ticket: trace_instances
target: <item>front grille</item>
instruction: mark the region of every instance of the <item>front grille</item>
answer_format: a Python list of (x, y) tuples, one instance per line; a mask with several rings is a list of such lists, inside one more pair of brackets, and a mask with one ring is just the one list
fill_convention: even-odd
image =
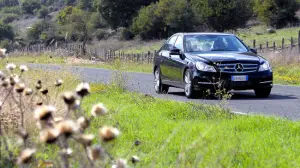
[(235, 73), (244, 73), (253, 72), (257, 72), (258, 68), (258, 64), (250, 63), (241, 63), (241, 64), (243, 68), (243, 70), (241, 71), (237, 71), (236, 67), (238, 63), (234, 63), (230, 64), (219, 64), (218, 67), (220, 71), (220, 72)]

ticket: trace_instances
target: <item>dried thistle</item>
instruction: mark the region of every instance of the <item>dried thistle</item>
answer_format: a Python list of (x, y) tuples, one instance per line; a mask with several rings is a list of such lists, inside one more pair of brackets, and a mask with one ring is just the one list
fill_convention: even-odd
[(127, 166), (127, 161), (123, 159), (118, 159), (114, 165), (112, 165), (112, 168), (126, 168)]
[(90, 87), (88, 83), (81, 83), (77, 86), (76, 91), (76, 93), (80, 96), (82, 97), (87, 96), (90, 92)]
[(18, 165), (25, 164), (29, 163), (32, 159), (34, 154), (36, 151), (36, 149), (32, 149), (26, 148), (28, 149), (24, 149), (21, 153), (17, 159), (17, 163)]
[(108, 111), (106, 107), (101, 103), (98, 103), (100, 104), (95, 105), (92, 107), (92, 111), (91, 112), (92, 116), (97, 117), (98, 116), (102, 116), (108, 113), (106, 112)]
[(80, 135), (77, 140), (79, 140), (77, 141), (85, 146), (89, 146), (92, 145), (92, 142), (95, 137), (93, 134), (82, 134), (84, 135)]
[(43, 130), (40, 134), (40, 141), (44, 143), (51, 144), (55, 142), (56, 142), (56, 141), (58, 138), (60, 134), (59, 130), (55, 128), (50, 128)]
[(82, 131), (86, 130), (89, 126), (90, 125), (90, 121), (84, 117), (83, 116), (79, 118), (78, 118), (76, 122), (77, 122), (77, 124)]
[(41, 80), (38, 80), (35, 86), (36, 89), (39, 90), (42, 88), (42, 84)]
[(132, 156), (131, 161), (134, 165), (135, 164), (138, 162), (140, 162), (140, 160), (138, 156)]
[(27, 66), (25, 65), (20, 65), (19, 68), (22, 73), (25, 72), (27, 72), (29, 70)]
[(65, 135), (67, 137), (71, 136), (73, 133), (77, 132), (79, 128), (78, 127), (74, 121), (70, 120), (64, 120), (66, 121), (62, 121), (57, 124), (56, 127), (59, 131), (61, 135)]
[(1, 86), (5, 87), (9, 87), (8, 86), (10, 83), (10, 79), (6, 78), (2, 80), (1, 85)]
[(42, 106), (43, 104), (43, 102), (41, 101), (39, 101), (35, 104), (38, 106)]
[(92, 147), (88, 147), (87, 150), (88, 156), (90, 160), (94, 161), (100, 159), (100, 160), (104, 160), (105, 156), (105, 152), (104, 148), (103, 148), (99, 145), (93, 145)]
[(25, 84), (24, 83), (20, 83), (20, 82), (16, 84), (15, 87), (15, 91), (18, 93), (23, 93), (23, 92), (25, 89)]
[(63, 84), (63, 80), (59, 79), (57, 80), (56, 81), (54, 85), (57, 87), (61, 86)]
[(64, 101), (68, 106), (69, 104), (69, 106), (74, 104), (76, 100), (76, 95), (72, 92), (65, 92), (62, 97)]
[(48, 89), (42, 89), (41, 92), (43, 95), (47, 95), (49, 93)]
[(58, 110), (53, 106), (52, 106), (47, 105), (40, 107), (36, 109), (34, 113), (35, 113), (35, 119), (38, 120), (49, 120), (47, 119), (52, 118), (53, 113), (54, 113)]
[(25, 97), (26, 96), (29, 96), (33, 94), (33, 90), (29, 88), (26, 88), (24, 92)]
[(14, 86), (16, 83), (20, 83), (18, 82), (20, 81), (19, 76), (15, 75), (11, 75), (9, 79), (10, 81), (10, 85)]
[(70, 148), (66, 148), (68, 149), (63, 149), (59, 152), (63, 155), (68, 157), (72, 157), (71, 156), (73, 152), (74, 151)]
[(0, 71), (0, 79), (2, 80), (7, 76), (3, 73), (5, 72)]
[(12, 70), (16, 69), (16, 65), (12, 63), (10, 63), (6, 65), (6, 69), (10, 71), (14, 71)]
[(107, 142), (113, 140), (119, 136), (120, 132), (117, 128), (106, 126), (105, 126), (100, 129), (99, 130), (99, 134), (103, 141)]

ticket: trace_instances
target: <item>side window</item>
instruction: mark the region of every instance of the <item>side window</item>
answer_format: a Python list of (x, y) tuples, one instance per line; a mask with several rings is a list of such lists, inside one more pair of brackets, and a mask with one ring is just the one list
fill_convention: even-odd
[(164, 47), (164, 50), (168, 50), (169, 51), (171, 47), (173, 47), (178, 36), (174, 36), (172, 37), (171, 37)]
[(183, 40), (182, 36), (178, 36), (177, 41), (176, 39), (175, 47), (183, 51)]

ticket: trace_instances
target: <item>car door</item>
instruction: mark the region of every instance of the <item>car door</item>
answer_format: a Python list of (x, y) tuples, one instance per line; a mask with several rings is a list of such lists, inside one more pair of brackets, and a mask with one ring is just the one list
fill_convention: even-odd
[(162, 49), (159, 53), (159, 55), (161, 58), (160, 68), (161, 70), (161, 76), (164, 83), (169, 84), (170, 84), (171, 78), (172, 67), (173, 67), (170, 60), (170, 49), (175, 46), (174, 45), (178, 36), (176, 35), (173, 36), (169, 38), (169, 39)]
[[(186, 61), (181, 59), (182, 58), (178, 55), (171, 55), (170, 63), (171, 63), (172, 68), (171, 77), (171, 81), (172, 81), (176, 84), (174, 85), (178, 85), (182, 84), (183, 74), (184, 73), (182, 73), (186, 65)], [(183, 35), (180, 35), (176, 40), (175, 44), (174, 46), (179, 49), (180, 49), (182, 54), (184, 54), (183, 39)]]

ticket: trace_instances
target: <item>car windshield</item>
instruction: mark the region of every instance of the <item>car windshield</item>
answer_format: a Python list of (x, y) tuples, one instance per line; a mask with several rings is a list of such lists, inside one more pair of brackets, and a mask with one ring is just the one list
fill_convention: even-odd
[(186, 52), (205, 52), (224, 51), (230, 51), (247, 52), (248, 50), (244, 44), (237, 38), (233, 35), (186, 35), (185, 38), (185, 46)]

